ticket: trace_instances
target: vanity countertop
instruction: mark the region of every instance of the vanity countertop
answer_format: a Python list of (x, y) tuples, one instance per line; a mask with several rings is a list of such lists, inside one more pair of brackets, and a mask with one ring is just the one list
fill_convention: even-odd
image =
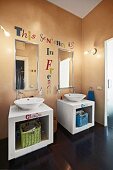
[(94, 101), (92, 101), (84, 99), (80, 101), (74, 102), (75, 101), (70, 101), (66, 99), (60, 100), (62, 99), (59, 99), (56, 101), (66, 104), (73, 106), (84, 104), (86, 104), (93, 103), (94, 105)]
[(11, 105), (10, 108), (9, 114), (9, 118), (13, 118), (23, 116), (27, 114), (41, 113), (44, 112), (52, 110), (50, 111), (54, 110), (45, 104), (43, 102), (40, 106), (33, 108), (35, 109), (29, 110), (23, 110), (18, 107), (15, 105)]

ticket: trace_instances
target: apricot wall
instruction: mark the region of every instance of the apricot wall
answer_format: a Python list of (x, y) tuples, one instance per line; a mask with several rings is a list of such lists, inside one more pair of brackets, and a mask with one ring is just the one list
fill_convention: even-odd
[[(105, 75), (104, 64), (104, 41), (113, 37), (113, 1), (111, 0), (103, 0), (98, 6), (83, 19), (82, 24), (82, 30), (83, 52), (91, 49), (94, 47), (96, 47), (98, 51), (96, 55), (83, 55), (82, 60), (82, 91), (86, 94), (89, 88), (89, 87), (93, 87), (95, 93), (96, 101), (96, 121), (102, 124), (104, 124), (104, 101), (105, 95), (104, 84), (105, 78), (104, 80)], [(101, 86), (102, 88), (102, 90), (97, 90), (97, 86)]]
[[(54, 109), (55, 119), (57, 116), (56, 105), (56, 101), (57, 97), (59, 97), (56, 91), (58, 84), (58, 46), (51, 45), (44, 43), (40, 43), (40, 34), (43, 33), (43, 35), (50, 37), (54, 39), (60, 40), (65, 43), (71, 42), (75, 41), (75, 47), (71, 50), (74, 51), (74, 67), (75, 68), (74, 83), (76, 87), (76, 91), (81, 91), (81, 47), (82, 33), (81, 35), (82, 29), (82, 20), (79, 18), (55, 6), (44, 0), (17, 0), (19, 1), (11, 0), (0, 0), (0, 24), (8, 30), (12, 36), (8, 38), (4, 36), (2, 30), (0, 30), (0, 139), (7, 137), (8, 121), (8, 114), (10, 105), (12, 104), (16, 97), (16, 92), (14, 89), (14, 83), (15, 61), (14, 54), (15, 56), (14, 49), (15, 39), (19, 39), (27, 41), (25, 38), (21, 38), (16, 36), (16, 31), (13, 26), (19, 26), (25, 29), (25, 31), (30, 31), (38, 36), (38, 38), (30, 41), (31, 42), (39, 44), (39, 87), (43, 87), (45, 102)], [(47, 47), (54, 51), (54, 55), (49, 57), (49, 58), (53, 60), (52, 66), (54, 69), (52, 76), (52, 90), (51, 94), (47, 94), (46, 88), (47, 84), (47, 74), (46, 70), (47, 58), (46, 51)], [(61, 92), (64, 93), (64, 91)]]

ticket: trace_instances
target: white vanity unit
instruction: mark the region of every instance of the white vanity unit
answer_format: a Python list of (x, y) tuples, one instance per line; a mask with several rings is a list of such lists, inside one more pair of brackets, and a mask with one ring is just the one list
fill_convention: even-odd
[[(10, 106), (10, 108), (8, 120), (8, 160), (10, 160), (26, 154), (41, 148), (53, 143), (53, 109), (52, 109), (45, 104), (43, 102), (41, 105), (31, 110), (22, 110), (20, 109), (15, 105)], [(33, 120), (39, 120), (41, 124), (41, 141), (39, 142), (23, 148), (21, 145), (21, 140), (19, 136), (18, 135), (18, 128), (20, 124), (20, 127), (22, 123), (29, 122)]]
[[(87, 129), (93, 126), (94, 126), (94, 115), (95, 107), (95, 103), (94, 101), (84, 100), (83, 100), (76, 102), (69, 101), (65, 99), (63, 100), (58, 99), (57, 101), (57, 105), (58, 121), (59, 123), (72, 134), (75, 134), (82, 131)], [(83, 109), (84, 111), (88, 113), (88, 122), (87, 124), (80, 127), (77, 127), (76, 124), (76, 115), (77, 111), (81, 110), (79, 109)]]

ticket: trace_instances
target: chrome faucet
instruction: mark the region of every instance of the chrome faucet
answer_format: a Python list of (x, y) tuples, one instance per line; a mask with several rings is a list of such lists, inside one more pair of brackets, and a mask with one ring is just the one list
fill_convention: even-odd
[(73, 93), (77, 92), (75, 91), (75, 87), (73, 87)]
[(21, 98), (26, 97), (24, 93), (18, 90), (17, 89), (16, 97), (17, 99)]

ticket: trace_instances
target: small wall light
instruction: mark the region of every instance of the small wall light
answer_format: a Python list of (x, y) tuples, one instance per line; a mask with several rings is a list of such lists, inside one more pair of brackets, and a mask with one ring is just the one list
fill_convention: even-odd
[(92, 49), (84, 52), (85, 55), (89, 54), (94, 55), (97, 53), (97, 49), (95, 48)]
[(6, 31), (3, 27), (3, 26), (0, 25), (0, 29), (3, 30), (3, 31), (5, 35), (5, 36), (9, 37), (10, 35), (10, 33)]

